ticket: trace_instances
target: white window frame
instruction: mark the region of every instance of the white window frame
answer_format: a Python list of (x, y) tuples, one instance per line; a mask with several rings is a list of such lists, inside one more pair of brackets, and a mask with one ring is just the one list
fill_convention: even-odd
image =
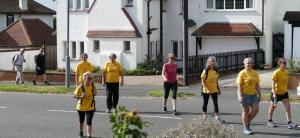
[(206, 4), (205, 3), (206, 9), (206, 11), (255, 11), (256, 9), (256, 1), (258, 0), (253, 0), (253, 3), (252, 8), (246, 8), (246, 1), (248, 0), (244, 0), (244, 9), (236, 9), (235, 6), (236, 6), (235, 4), (236, 0), (234, 0), (234, 8), (232, 9), (225, 9), (226, 4), (226, 0), (222, 0), (224, 1), (224, 9), (216, 9), (216, 0), (213, 0), (213, 8), (208, 8), (207, 5), (208, 7), (207, 3), (208, 5), (208, 0), (205, 0)]
[[(96, 52), (100, 52), (100, 44), (100, 40), (93, 40), (93, 51)], [(95, 43), (98, 42), (98, 45), (99, 49), (96, 50), (95, 46), (96, 47)]]
[[(127, 53), (130, 52), (131, 52), (131, 41), (123, 41), (123, 51)], [(128, 49), (127, 51), (126, 46), (128, 46), (128, 45), (125, 44), (128, 44), (129, 42), (129, 51)]]

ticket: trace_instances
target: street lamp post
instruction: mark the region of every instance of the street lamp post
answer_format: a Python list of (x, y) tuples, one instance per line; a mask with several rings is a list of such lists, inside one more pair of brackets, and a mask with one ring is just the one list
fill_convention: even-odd
[(184, 47), (183, 50), (183, 71), (184, 79), (184, 83), (186, 86), (189, 85), (188, 70), (188, 0), (183, 0), (183, 35), (184, 33), (183, 38)]
[(65, 83), (66, 87), (70, 87), (70, 63), (69, 48), (69, 37), (70, 31), (69, 27), (70, 17), (70, 0), (68, 0), (67, 3), (67, 40), (66, 55), (66, 70), (65, 79)]

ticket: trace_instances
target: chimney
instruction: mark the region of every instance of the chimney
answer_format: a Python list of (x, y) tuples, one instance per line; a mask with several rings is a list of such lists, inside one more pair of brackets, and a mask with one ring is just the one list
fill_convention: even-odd
[(28, 10), (28, 0), (19, 0), (19, 8), (22, 10)]

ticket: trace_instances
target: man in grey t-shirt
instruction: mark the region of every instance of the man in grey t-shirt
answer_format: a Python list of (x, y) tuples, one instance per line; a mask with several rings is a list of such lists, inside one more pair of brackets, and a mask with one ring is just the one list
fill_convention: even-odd
[(20, 81), (22, 85), (23, 83), (24, 85), (23, 67), (23, 63), (26, 62), (25, 57), (24, 59), (24, 54), (25, 50), (26, 49), (22, 48), (20, 49), (20, 53), (15, 55), (13, 59), (13, 70), (14, 72), (16, 66), (17, 71), (16, 80), (16, 84), (19, 84)]

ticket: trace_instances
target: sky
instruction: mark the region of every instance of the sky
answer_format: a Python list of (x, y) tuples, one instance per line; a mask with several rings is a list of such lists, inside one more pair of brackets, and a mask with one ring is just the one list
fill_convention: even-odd
[(36, 1), (51, 9), (56, 10), (56, 1), (54, 0), (34, 0)]

